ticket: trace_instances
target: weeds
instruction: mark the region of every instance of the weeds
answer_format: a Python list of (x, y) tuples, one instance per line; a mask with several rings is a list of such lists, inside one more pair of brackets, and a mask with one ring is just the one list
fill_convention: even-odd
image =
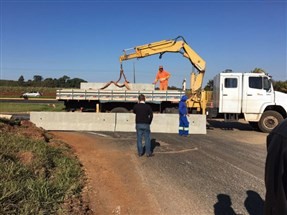
[(62, 105), (61, 103), (53, 105), (49, 104), (45, 104), (21, 103), (2, 103), (0, 107), (0, 112), (6, 112), (10, 113), (17, 112), (21, 112), (40, 111), (63, 111), (65, 107), (63, 103)]
[(0, 133), (0, 214), (56, 214), (60, 210), (60, 205), (68, 198), (75, 195), (79, 195), (83, 186), (83, 181), (81, 165), (76, 158), (72, 156), (69, 148), (64, 145), (60, 147), (53, 147), (43, 141), (37, 141), (12, 134), (13, 133)]

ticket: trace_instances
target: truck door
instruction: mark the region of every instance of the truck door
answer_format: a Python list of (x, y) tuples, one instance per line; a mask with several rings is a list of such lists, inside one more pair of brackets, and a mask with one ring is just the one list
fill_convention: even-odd
[(263, 108), (266, 107), (267, 103), (272, 103), (274, 100), (274, 95), (271, 83), (271, 80), (269, 79), (265, 76), (250, 76), (246, 75), (245, 77), (244, 75), (244, 82), (243, 103), (243, 113), (261, 113), (263, 112)]
[(242, 75), (233, 73), (234, 74), (226, 74), (222, 73), (220, 78), (221, 88), (220, 99), (220, 103), (219, 112), (224, 113), (241, 113), (241, 103), (242, 93), (241, 94), (242, 87), (242, 83), (241, 85), (242, 79)]

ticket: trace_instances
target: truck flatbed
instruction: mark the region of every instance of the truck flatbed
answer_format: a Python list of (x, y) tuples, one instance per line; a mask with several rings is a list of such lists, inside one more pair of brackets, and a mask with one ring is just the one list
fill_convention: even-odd
[(144, 94), (146, 97), (146, 102), (151, 103), (156, 103), (167, 102), (178, 103), (183, 95), (185, 95), (185, 91), (175, 90), (160, 91), (160, 90), (139, 91), (127, 90), (94, 90), (72, 89), (60, 89), (62, 90), (57, 90), (56, 99), (60, 101), (71, 100), (97, 100), (101, 102), (137, 102), (139, 94)]

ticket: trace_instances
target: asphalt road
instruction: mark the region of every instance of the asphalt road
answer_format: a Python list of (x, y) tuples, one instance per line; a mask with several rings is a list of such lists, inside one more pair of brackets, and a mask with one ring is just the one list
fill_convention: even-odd
[[(152, 189), (157, 201), (167, 214), (212, 214), (219, 215), (223, 214), (232, 215), (236, 214), (257, 215), (263, 214), (263, 208), (265, 195), (264, 176), (264, 170), (266, 154), (266, 148), (265, 143), (267, 134), (255, 131), (245, 124), (230, 124), (226, 128), (219, 122), (211, 123), (206, 135), (192, 135), (189, 137), (181, 137), (176, 134), (156, 134), (152, 133), (152, 144), (155, 157), (148, 158), (139, 158), (139, 167), (142, 173), (142, 176)], [(102, 133), (108, 138), (114, 138), (115, 142), (114, 147), (125, 148), (129, 150), (133, 149), (136, 154), (135, 137), (135, 133)]]

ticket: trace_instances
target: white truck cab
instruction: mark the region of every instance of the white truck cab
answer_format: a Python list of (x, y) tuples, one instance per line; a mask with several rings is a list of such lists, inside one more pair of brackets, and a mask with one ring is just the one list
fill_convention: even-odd
[(234, 119), (234, 115), (238, 119), (239, 114), (243, 114), (245, 120), (249, 122), (251, 126), (258, 128), (263, 132), (269, 133), (274, 128), (287, 116), (287, 94), (275, 91), (274, 91), (270, 77), (263, 73), (242, 73), (224, 72), (215, 76), (213, 90), (213, 107), (217, 109), (218, 113), (223, 113), (226, 119)]

